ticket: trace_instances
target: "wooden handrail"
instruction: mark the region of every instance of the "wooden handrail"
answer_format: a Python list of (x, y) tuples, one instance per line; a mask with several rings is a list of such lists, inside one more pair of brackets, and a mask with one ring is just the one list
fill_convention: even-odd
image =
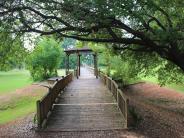
[(128, 99), (124, 93), (123, 94), (122, 90), (120, 90), (117, 83), (105, 74), (103, 72), (99, 71), (98, 72), (98, 73), (102, 81), (112, 93), (115, 98), (117, 102), (117, 104), (120, 110), (121, 111), (125, 121), (125, 127), (127, 127), (128, 115)]
[(98, 69), (94, 69), (93, 67), (86, 65), (85, 66), (85, 67), (92, 71), (96, 77), (97, 79), (99, 75), (98, 73), (99, 73)]
[(79, 74), (78, 69), (75, 69), (74, 72), (74, 76), (78, 79), (79, 78)]
[(49, 115), (50, 115), (51, 110), (53, 109), (53, 105), (55, 102), (57, 98), (61, 91), (63, 91), (66, 86), (71, 82), (73, 77), (73, 73), (71, 73), (69, 74), (63, 78), (55, 82), (52, 88), (49, 88), (49, 90), (47, 94), (42, 97), (42, 99), (37, 101), (37, 124), (39, 129), (43, 128), (45, 125)]
[(93, 72), (94, 72), (94, 68), (90, 66), (86, 65), (85, 67), (92, 71)]

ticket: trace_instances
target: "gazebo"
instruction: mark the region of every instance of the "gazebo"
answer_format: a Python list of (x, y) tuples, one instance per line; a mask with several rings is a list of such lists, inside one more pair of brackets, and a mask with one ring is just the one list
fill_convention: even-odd
[(76, 54), (78, 56), (77, 61), (77, 71), (78, 75), (76, 76), (80, 76), (80, 72), (81, 60), (80, 58), (82, 53), (92, 53), (94, 60), (94, 74), (96, 77), (97, 79), (98, 77), (98, 73), (97, 58), (97, 53), (93, 52), (92, 49), (91, 49), (87, 47), (82, 47), (84, 48), (73, 48), (64, 50), (65, 54), (66, 52), (66, 58), (67, 56), (66, 61), (66, 74), (70, 73), (69, 72), (69, 63), (70, 65), (69, 60), (69, 56), (72, 54)]

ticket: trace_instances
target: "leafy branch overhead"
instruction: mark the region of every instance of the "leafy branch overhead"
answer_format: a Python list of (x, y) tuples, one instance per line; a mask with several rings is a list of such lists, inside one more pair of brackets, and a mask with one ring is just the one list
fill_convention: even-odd
[(113, 43), (112, 48), (117, 51), (121, 51), (128, 50), (138, 52), (156, 53), (161, 57), (174, 63), (184, 71), (184, 18), (184, 0), (142, 0), (138, 1), (134, 0), (115, 0), (112, 2), (108, 0), (62, 0), (64, 1), (57, 0), (49, 0), (45, 1), (39, 0), (12, 0), (6, 1), (4, 0), (0, 2), (0, 30), (4, 32), (19, 33), (35, 32), (44, 35), (49, 35), (54, 34), (60, 37), (65, 37), (77, 39), (83, 41), (88, 41), (109, 43)]

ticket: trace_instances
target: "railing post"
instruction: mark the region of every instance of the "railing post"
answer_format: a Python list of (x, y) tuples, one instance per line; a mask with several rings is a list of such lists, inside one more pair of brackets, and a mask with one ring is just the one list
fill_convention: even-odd
[(128, 109), (129, 101), (123, 93), (119, 88), (119, 87), (116, 82), (106, 75), (102, 74), (101, 73), (100, 71), (99, 75), (100, 73), (100, 78), (101, 78), (108, 89), (112, 92), (116, 99), (118, 107), (121, 112), (122, 113), (125, 120), (125, 126), (127, 129), (128, 125)]
[(117, 102), (119, 108), (119, 92), (117, 87)]
[(126, 99), (125, 106), (125, 119), (126, 123), (125, 121), (126, 124), (125, 125), (127, 129), (128, 125), (128, 111), (129, 99)]
[(113, 81), (111, 77), (110, 82), (110, 88), (113, 95), (114, 95), (113, 86)]
[(69, 71), (69, 56), (71, 55), (67, 54), (66, 55), (65, 67), (66, 65), (65, 69), (66, 67), (66, 75), (68, 75)]
[(76, 69), (76, 77), (78, 80), (78, 69)]
[(80, 68), (81, 62), (80, 58), (81, 56), (79, 52), (78, 54), (78, 76), (80, 76)]
[(97, 57), (97, 53), (95, 53), (94, 55), (93, 53), (94, 63), (94, 74), (96, 77), (97, 79), (98, 77), (98, 64)]
[(42, 124), (41, 119), (41, 113), (40, 100), (38, 100), (37, 103), (37, 125), (40, 130), (41, 128), (41, 122)]

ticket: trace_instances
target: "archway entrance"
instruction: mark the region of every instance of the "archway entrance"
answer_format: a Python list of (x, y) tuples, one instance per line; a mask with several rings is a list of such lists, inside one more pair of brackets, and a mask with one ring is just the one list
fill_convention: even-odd
[(71, 54), (76, 54), (77, 56), (77, 73), (78, 75), (76, 76), (80, 76), (81, 72), (81, 55), (84, 53), (91, 53), (93, 55), (94, 67), (94, 74), (96, 77), (97, 79), (98, 77), (98, 70), (97, 57), (97, 53), (95, 53), (92, 51), (93, 50), (87, 47), (82, 47), (84, 48), (75, 48), (64, 50), (65, 54), (66, 52), (66, 58), (67, 56), (65, 63), (66, 61), (65, 65), (66, 63), (66, 74), (70, 73), (69, 72), (70, 66), (69, 59)]

